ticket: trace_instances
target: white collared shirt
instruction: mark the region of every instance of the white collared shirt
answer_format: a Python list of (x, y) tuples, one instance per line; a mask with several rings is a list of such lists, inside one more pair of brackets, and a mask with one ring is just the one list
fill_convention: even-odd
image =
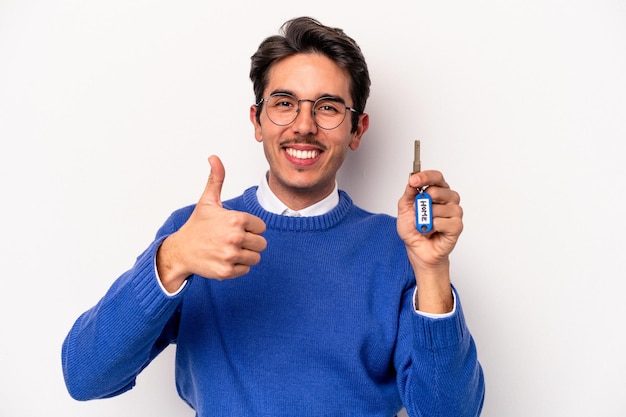
[(325, 214), (331, 211), (339, 202), (339, 196), (337, 182), (335, 182), (334, 191), (322, 200), (310, 206), (296, 212), (292, 210), (283, 203), (283, 202), (270, 190), (266, 174), (260, 183), (256, 193), (259, 203), (264, 210), (276, 214), (291, 216), (316, 216)]

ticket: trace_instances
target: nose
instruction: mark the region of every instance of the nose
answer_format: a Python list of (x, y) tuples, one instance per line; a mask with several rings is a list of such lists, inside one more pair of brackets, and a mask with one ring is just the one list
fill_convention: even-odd
[(298, 107), (298, 112), (294, 121), (291, 127), (293, 131), (303, 135), (308, 134), (316, 133), (318, 127), (315, 121), (313, 110), (314, 102), (313, 100), (303, 99), (299, 100)]

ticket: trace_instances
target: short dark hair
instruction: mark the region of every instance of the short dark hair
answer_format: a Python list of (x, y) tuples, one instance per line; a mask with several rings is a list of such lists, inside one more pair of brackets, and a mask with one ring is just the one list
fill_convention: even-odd
[[(364, 112), (366, 103), (369, 96), (371, 83), (367, 64), (360, 48), (352, 38), (346, 35), (342, 29), (325, 26), (315, 19), (308, 17), (299, 17), (287, 21), (280, 28), (279, 34), (268, 37), (262, 41), (257, 50), (251, 58), (250, 78), (253, 83), (253, 87), (256, 103), (260, 101), (268, 82), (268, 73), (271, 66), (276, 62), (284, 58), (300, 53), (320, 53), (327, 57), (337, 64), (340, 68), (345, 69), (351, 78), (350, 92), (354, 107), (357, 112), (352, 114), (352, 132), (356, 131), (358, 116)], [(261, 105), (257, 109), (256, 118), (260, 123), (260, 115)]]

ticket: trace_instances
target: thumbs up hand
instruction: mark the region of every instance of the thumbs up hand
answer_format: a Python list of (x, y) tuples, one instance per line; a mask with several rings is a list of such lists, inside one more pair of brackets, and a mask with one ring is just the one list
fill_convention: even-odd
[(220, 159), (214, 155), (208, 158), (211, 170), (206, 186), (191, 216), (181, 228), (163, 241), (157, 253), (157, 270), (162, 283), (166, 290), (174, 293), (190, 275), (196, 274), (204, 277), (221, 280), (239, 277), (249, 272), (251, 266), (260, 262), (260, 253), (265, 249), (267, 242), (261, 235), (265, 230), (265, 223), (259, 218), (249, 213), (227, 210), (222, 207), (221, 192), (225, 176), (225, 169)]

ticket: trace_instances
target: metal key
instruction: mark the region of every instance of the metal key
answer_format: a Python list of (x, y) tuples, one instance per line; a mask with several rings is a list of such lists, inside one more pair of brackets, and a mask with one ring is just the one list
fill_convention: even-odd
[[(432, 200), (429, 194), (425, 192), (427, 186), (418, 189), (419, 192), (415, 198), (415, 207), (416, 227), (419, 232), (423, 234), (427, 234), (431, 231), (433, 226), (432, 209)], [(415, 139), (414, 146), (413, 174), (417, 173), (421, 171), (420, 148), (420, 141)]]

